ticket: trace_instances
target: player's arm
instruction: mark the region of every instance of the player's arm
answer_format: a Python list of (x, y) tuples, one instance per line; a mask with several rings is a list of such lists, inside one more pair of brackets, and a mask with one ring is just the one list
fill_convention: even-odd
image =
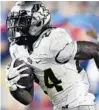
[(33, 88), (32, 88), (29, 90), (28, 90), (17, 88), (17, 90), (13, 91), (10, 90), (11, 95), (18, 101), (23, 104), (26, 105), (30, 104), (32, 102), (33, 98), (32, 99), (33, 95)]
[(56, 62), (62, 64), (67, 62), (71, 59), (80, 60), (85, 60), (94, 58), (97, 66), (99, 69), (99, 44), (91, 43), (93, 42), (83, 41), (72, 41), (70, 36), (69, 35), (65, 30), (57, 28), (55, 34), (53, 34), (50, 45), (50, 52), (51, 56), (55, 57)]
[[(32, 100), (34, 87), (33, 89), (34, 86), (30, 86), (29, 82), (26, 82), (28, 86), (29, 87), (25, 86), (24, 82), (25, 83), (23, 79), (24, 78), (29, 78), (29, 74), (24, 73), (25, 74), (19, 74), (22, 72), (24, 72), (23, 71), (28, 69), (28, 67), (23, 67), (23, 68), (21, 67), (25, 65), (23, 64), (22, 64), (18, 66), (14, 67), (13, 65), (14, 63), (12, 62), (14, 62), (13, 60), (8, 68), (7, 66), (6, 73), (6, 82), (9, 88), (9, 90), (12, 96), (21, 103), (25, 105), (28, 105)], [(20, 81), (22, 85), (21, 85), (18, 83), (17, 82), (19, 81), (20, 79)], [(33, 83), (30, 84), (33, 85)], [(22, 69), (19, 69), (20, 68)]]
[(55, 58), (57, 62), (62, 64), (67, 62), (71, 59), (80, 60), (86, 60), (94, 58), (95, 61), (98, 68), (99, 70), (99, 47), (98, 49), (99, 45), (92, 42), (86, 41), (79, 41), (75, 42), (75, 41), (68, 44), (65, 45), (58, 53)]
[(96, 65), (98, 68), (99, 70), (99, 44), (93, 43), (94, 42), (82, 41), (77, 41), (77, 51), (75, 57), (76, 60), (85, 60), (94, 58)]
[[(19, 74), (19, 70), (18, 69), (14, 69), (17, 68), (17, 67), (14, 68), (13, 65), (13, 63), (11, 68), (11, 65), (7, 71), (9, 72), (6, 72), (7, 76), (6, 78), (7, 82), (7, 83), (9, 86), (9, 90), (12, 96), (21, 103), (25, 105), (27, 105), (32, 101), (33, 97), (33, 89), (35, 88), (25, 89), (27, 88), (23, 89), (19, 87), (16, 87), (15, 83), (20, 79), (15, 75), (18, 74)], [(15, 44), (14, 44), (10, 46), (10, 54), (12, 58), (12, 60), (16, 60), (15, 59), (20, 57), (24, 57), (24, 54), (26, 59), (28, 55), (28, 54), (26, 50), (21, 46), (21, 47)], [(8, 78), (9, 75), (12, 79), (10, 81)], [(13, 78), (11, 77), (14, 77), (14, 75), (17, 77)]]

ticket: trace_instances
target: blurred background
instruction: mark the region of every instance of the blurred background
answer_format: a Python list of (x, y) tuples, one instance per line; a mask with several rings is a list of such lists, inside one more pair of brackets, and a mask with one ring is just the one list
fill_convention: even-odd
[[(52, 17), (51, 22), (52, 25), (58, 27), (65, 28), (70, 34), (73, 40), (84, 40), (88, 41), (99, 42), (99, 1), (80, 1), (74, 2), (66, 1), (54, 1), (50, 2), (46, 1), (48, 2), (43, 2), (48, 8), (51, 12)], [(32, 103), (27, 107), (25, 107), (15, 100), (10, 94), (6, 85), (5, 80), (5, 68), (11, 59), (9, 53), (9, 49), (8, 51), (9, 46), (7, 38), (6, 27), (6, 18), (8, 13), (14, 4), (16, 2), (8, 1), (0, 1), (1, 9), (0, 11), (1, 15), (0, 21), (1, 21), (0, 25), (1, 37), (1, 43), (0, 41), (1, 48), (0, 46), (1, 52), (1, 83), (0, 87), (1, 93), (1, 110), (52, 110), (52, 105), (48, 98), (43, 92), (40, 87), (36, 84), (35, 85), (35, 91), (33, 103)], [(98, 109), (99, 110), (99, 73), (97, 69), (93, 59), (89, 61), (81, 61), (81, 66), (87, 71), (89, 78), (91, 86), (90, 87), (90, 92), (94, 93), (96, 100), (95, 100), (97, 105), (96, 105)]]

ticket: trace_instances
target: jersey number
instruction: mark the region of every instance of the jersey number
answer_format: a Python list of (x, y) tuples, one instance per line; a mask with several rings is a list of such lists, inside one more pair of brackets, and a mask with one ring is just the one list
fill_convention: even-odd
[(62, 81), (56, 78), (52, 70), (51, 69), (47, 69), (45, 70), (44, 71), (44, 76), (45, 86), (46, 84), (47, 88), (51, 88), (55, 87), (57, 91), (58, 92), (63, 90), (62, 86), (58, 85), (63, 82)]

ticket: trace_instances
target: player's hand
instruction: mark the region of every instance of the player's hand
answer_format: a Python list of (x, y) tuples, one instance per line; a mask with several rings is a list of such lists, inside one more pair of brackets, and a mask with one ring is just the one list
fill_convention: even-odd
[[(14, 64), (15, 60), (13, 60), (9, 66), (8, 64), (8, 67), (6, 69), (6, 82), (8, 86), (11, 91), (15, 91), (16, 90), (18, 86), (17, 83), (20, 79), (20, 78), (25, 77), (29, 76), (27, 75), (29, 74), (20, 74), (20, 72), (22, 72), (27, 69), (29, 68), (27, 67), (21, 68), (26, 64), (24, 63), (23, 63), (16, 67), (14, 67)], [(26, 87), (20, 86), (18, 87), (23, 88), (24, 88)]]

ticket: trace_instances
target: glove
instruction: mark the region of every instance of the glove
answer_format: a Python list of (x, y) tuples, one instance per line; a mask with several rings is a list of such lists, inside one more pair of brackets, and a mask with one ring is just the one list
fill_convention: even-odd
[(30, 74), (20, 74), (20, 72), (22, 72), (27, 69), (29, 68), (27, 67), (21, 68), (26, 65), (24, 64), (26, 63), (23, 63), (16, 67), (14, 67), (14, 64), (15, 60), (13, 60), (10, 65), (7, 66), (6, 71), (6, 82), (10, 90), (13, 91), (17, 90), (17, 87), (21, 88), (25, 88), (25, 87), (18, 84), (16, 83), (21, 79), (19, 78), (26, 77)]

